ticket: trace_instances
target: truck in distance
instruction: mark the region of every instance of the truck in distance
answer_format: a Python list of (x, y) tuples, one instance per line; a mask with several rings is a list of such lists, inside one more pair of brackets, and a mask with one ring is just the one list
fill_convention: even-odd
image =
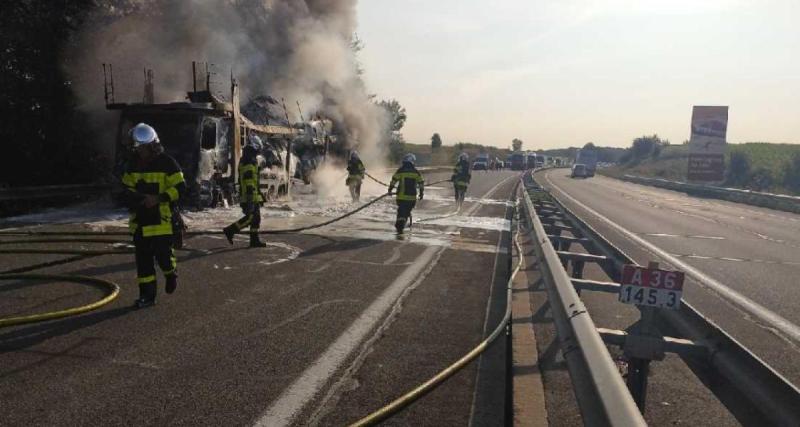
[(578, 150), (576, 155), (575, 164), (581, 164), (585, 166), (586, 172), (586, 177), (594, 177), (597, 165), (597, 152), (595, 149), (587, 148), (583, 148)]

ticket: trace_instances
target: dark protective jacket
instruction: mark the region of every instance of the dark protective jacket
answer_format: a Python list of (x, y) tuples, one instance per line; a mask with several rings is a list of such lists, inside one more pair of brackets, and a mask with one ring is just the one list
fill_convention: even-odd
[[(148, 162), (144, 162), (136, 155), (128, 164), (122, 178), (124, 189), (123, 198), (130, 211), (129, 226), (130, 233), (135, 234), (140, 228), (143, 237), (167, 235), (173, 234), (172, 217), (173, 213), (171, 204), (176, 203), (185, 189), (185, 181), (181, 170), (175, 159), (164, 153), (159, 153)], [(151, 208), (145, 207), (142, 203), (146, 195), (157, 195), (159, 203)]]
[(466, 188), (470, 182), (471, 176), (470, 166), (468, 162), (464, 160), (460, 160), (455, 166), (454, 171), (452, 178), (454, 185), (461, 187)]
[(389, 187), (390, 191), (397, 185), (396, 199), (399, 201), (415, 201), (418, 193), (421, 198), (424, 193), (424, 179), (420, 172), (410, 163), (404, 162), (400, 168), (396, 171), (391, 180)]
[(238, 170), (240, 191), (240, 199), (241, 203), (261, 203), (264, 201), (260, 191), (260, 173), (257, 158), (256, 156), (244, 156), (240, 161)]
[(353, 178), (354, 177), (358, 179), (363, 179), (365, 172), (365, 167), (363, 163), (360, 159), (350, 159), (347, 166), (347, 170), (349, 177)]

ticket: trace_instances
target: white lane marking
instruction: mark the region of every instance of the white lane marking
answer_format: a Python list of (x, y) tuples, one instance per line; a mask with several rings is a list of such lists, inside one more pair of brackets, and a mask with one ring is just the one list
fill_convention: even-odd
[[(254, 425), (260, 427), (270, 427), (290, 425), (302, 410), (330, 380), (352, 353), (380, 323), (390, 309), (396, 305), (397, 299), (401, 297), (409, 286), (413, 285), (420, 274), (424, 273), (429, 264), (438, 258), (438, 254), (445, 249), (440, 246), (429, 246), (403, 271), (337, 339), (288, 387), (280, 395), (259, 418)], [(510, 179), (518, 176), (513, 175), (501, 181), (486, 193), (485, 197), (490, 195)], [(481, 205), (476, 203), (468, 210), (467, 215), (475, 211)]]
[(800, 328), (785, 318), (721, 283), (688, 264), (681, 261), (667, 252), (640, 237), (569, 195), (564, 190), (549, 179), (549, 172), (545, 172), (544, 178), (552, 187), (557, 189), (563, 196), (615, 229), (628, 238), (676, 267), (681, 269), (688, 275), (703, 285), (714, 290), (749, 313), (757, 317), (796, 342), (800, 342)]
[(318, 392), (341, 366), (351, 353), (383, 319), (384, 315), (394, 304), (396, 300), (424, 269), (442, 247), (430, 246), (421, 253), (408, 268), (403, 271), (335, 341), (335, 342), (292, 383), (254, 424), (260, 427), (269, 427), (289, 425), (303, 408)]

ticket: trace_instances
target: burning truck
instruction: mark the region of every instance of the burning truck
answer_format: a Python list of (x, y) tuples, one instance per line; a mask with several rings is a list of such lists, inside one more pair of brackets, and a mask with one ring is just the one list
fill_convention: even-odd
[[(212, 93), (210, 86), (210, 74), (206, 72), (205, 90), (197, 90), (196, 63), (193, 63), (193, 90), (187, 93), (186, 101), (157, 104), (153, 101), (153, 71), (146, 71), (144, 97), (142, 103), (115, 103), (114, 98), (113, 70), (110, 65), (104, 65), (106, 109), (120, 112), (116, 134), (114, 175), (120, 177), (132, 152), (131, 140), (128, 135), (131, 128), (142, 121), (155, 128), (166, 152), (181, 165), (187, 185), (187, 191), (181, 200), (181, 206), (199, 209), (235, 203), (238, 198), (236, 186), (237, 168), (244, 144), (251, 135), (258, 136), (264, 144), (259, 157), (262, 162), (261, 192), (270, 200), (289, 194), (292, 177), (297, 176), (307, 183), (317, 164), (336, 140), (332, 133), (332, 122), (326, 118), (291, 124), (283, 104), (270, 97), (257, 97), (241, 109), (238, 83), (232, 77), (230, 102)], [(276, 120), (277, 108), (282, 106), (284, 120)]]

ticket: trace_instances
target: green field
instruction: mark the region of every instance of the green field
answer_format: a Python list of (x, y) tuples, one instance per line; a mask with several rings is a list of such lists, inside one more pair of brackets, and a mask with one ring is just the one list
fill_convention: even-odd
[[(800, 152), (800, 144), (781, 144), (752, 142), (739, 144), (728, 144), (726, 156), (726, 167), (729, 161), (730, 154), (734, 152), (740, 152), (745, 154), (749, 157), (752, 171), (763, 169), (769, 172), (775, 184), (766, 191), (789, 193), (781, 184), (784, 178), (786, 168), (794, 155)], [(664, 147), (658, 158), (649, 158), (638, 163), (631, 163), (606, 169), (604, 173), (613, 176), (627, 174), (676, 180), (685, 181), (687, 176), (688, 150), (687, 145), (675, 145)]]

